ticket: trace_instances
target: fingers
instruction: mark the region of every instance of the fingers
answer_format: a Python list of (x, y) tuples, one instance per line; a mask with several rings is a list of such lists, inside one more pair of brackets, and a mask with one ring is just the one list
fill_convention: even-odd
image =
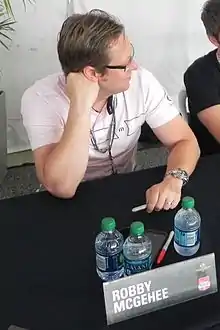
[(179, 203), (181, 198), (181, 195), (179, 194), (177, 194), (175, 198), (172, 202), (170, 208), (171, 209), (175, 209)]
[(176, 192), (166, 191), (160, 192), (160, 189), (156, 189), (157, 187), (158, 186), (153, 186), (155, 187), (151, 187), (146, 193), (146, 196), (147, 212), (150, 213), (155, 210), (156, 211), (173, 209), (177, 207), (178, 203), (180, 202), (181, 194)]
[(169, 194), (164, 205), (164, 209), (167, 210), (171, 209), (175, 209), (179, 203), (181, 198), (181, 194), (179, 193), (172, 193), (170, 194)]
[(171, 209), (174, 203), (174, 200), (167, 200), (166, 198), (163, 208), (164, 210), (168, 210)]
[(159, 190), (158, 188), (157, 190), (155, 185), (154, 187), (152, 187), (146, 191), (146, 208), (148, 213), (150, 213), (154, 210), (158, 200), (159, 194)]
[(171, 203), (167, 198), (167, 197), (166, 193), (160, 193), (159, 196), (158, 200), (155, 206), (155, 211), (159, 211), (166, 207), (168, 207)]

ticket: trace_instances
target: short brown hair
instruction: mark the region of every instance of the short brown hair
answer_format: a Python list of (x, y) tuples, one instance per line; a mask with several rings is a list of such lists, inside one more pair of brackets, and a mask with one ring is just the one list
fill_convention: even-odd
[(211, 37), (215, 37), (219, 42), (220, 24), (220, 1), (218, 0), (207, 0), (203, 6), (203, 7), (201, 15), (201, 19), (203, 23), (206, 30), (207, 35)]
[(100, 73), (104, 73), (106, 64), (107, 66), (110, 60), (108, 54), (108, 50), (112, 42), (118, 38), (124, 31), (124, 26), (114, 17), (102, 10), (93, 10), (85, 14), (74, 14), (66, 19), (63, 24), (59, 34), (58, 45), (57, 49), (60, 62), (64, 73), (67, 75), (71, 72), (80, 72), (88, 65), (93, 66)]

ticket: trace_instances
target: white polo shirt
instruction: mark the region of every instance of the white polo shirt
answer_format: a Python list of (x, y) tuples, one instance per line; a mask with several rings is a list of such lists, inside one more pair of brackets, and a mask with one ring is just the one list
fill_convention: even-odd
[[(112, 154), (115, 167), (117, 172), (121, 173), (130, 171), (134, 168), (136, 148), (141, 131), (141, 127), (145, 121), (152, 129), (165, 124), (180, 114), (165, 90), (151, 73), (145, 69), (141, 68), (132, 72), (132, 76), (129, 89), (123, 93), (116, 94), (117, 104), (115, 111), (116, 121), (116, 126), (112, 149)], [(63, 133), (68, 116), (69, 106), (69, 101), (64, 92), (65, 80), (63, 74), (57, 73), (35, 82), (35, 84), (26, 90), (22, 98), (21, 107), (21, 112), (24, 126), (27, 132), (32, 150), (39, 148), (52, 143), (58, 143)], [(90, 140), (89, 151), (89, 160), (84, 180), (110, 175), (112, 171), (111, 163), (108, 152), (102, 153), (96, 150)], [(112, 115), (109, 115), (105, 108), (100, 114), (91, 109), (91, 129), (98, 145), (99, 149), (107, 147), (109, 143), (108, 137), (109, 130), (112, 123)]]

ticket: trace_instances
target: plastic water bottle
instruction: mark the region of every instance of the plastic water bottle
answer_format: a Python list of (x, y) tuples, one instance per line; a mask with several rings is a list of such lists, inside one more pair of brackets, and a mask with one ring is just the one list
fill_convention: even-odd
[(95, 241), (96, 259), (96, 269), (99, 276), (103, 281), (110, 281), (118, 279), (124, 275), (123, 256), (123, 246), (124, 240), (123, 236), (116, 228), (116, 223), (114, 218), (108, 218), (110, 217), (102, 219), (101, 227), (102, 231), (98, 234)]
[(127, 237), (124, 243), (123, 249), (124, 259), (125, 275), (127, 276), (146, 271), (151, 269), (152, 263), (152, 245), (151, 241), (145, 233), (144, 223), (136, 221), (131, 224), (130, 231), (130, 236)]
[(193, 197), (184, 197), (182, 200), (182, 207), (176, 214), (174, 220), (174, 247), (177, 253), (183, 256), (191, 256), (195, 254), (198, 250), (200, 246), (200, 234), (201, 218), (198, 212), (194, 209), (195, 203)]

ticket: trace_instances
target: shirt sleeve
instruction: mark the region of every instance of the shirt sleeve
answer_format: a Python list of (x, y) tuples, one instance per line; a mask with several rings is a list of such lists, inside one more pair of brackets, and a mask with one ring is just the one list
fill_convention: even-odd
[(220, 94), (218, 90), (219, 86), (215, 81), (215, 77), (214, 73), (210, 72), (207, 69), (206, 71), (201, 68), (190, 67), (185, 73), (184, 76), (184, 82), (188, 99), (189, 109), (192, 114), (196, 114), (212, 106), (220, 104)]
[(41, 95), (32, 91), (33, 90), (27, 90), (24, 94), (21, 101), (21, 115), (25, 129), (26, 130), (31, 147), (32, 151), (43, 146), (59, 142), (63, 132), (63, 126), (62, 121), (53, 104), (48, 101)]
[(144, 91), (144, 95), (146, 114), (146, 121), (149, 126), (153, 129), (161, 126), (167, 123), (173, 119), (181, 113), (178, 110), (175, 106), (173, 101), (170, 97), (165, 89), (151, 73), (144, 69), (142, 69), (142, 83)]

